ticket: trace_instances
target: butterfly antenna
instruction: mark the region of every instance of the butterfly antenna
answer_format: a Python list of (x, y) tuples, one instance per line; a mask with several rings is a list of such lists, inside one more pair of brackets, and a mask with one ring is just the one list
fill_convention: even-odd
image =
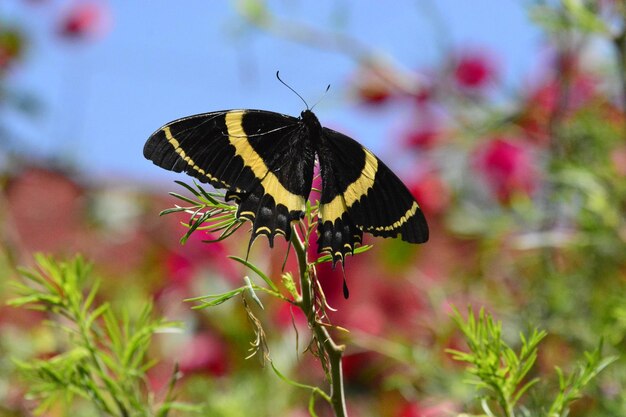
[(312, 106), (310, 110), (313, 110), (317, 105), (318, 104), (322, 101), (328, 92), (331, 86), (329, 83), (324, 93), (320, 99)]
[(310, 109), (308, 105), (308, 104), (298, 92), (282, 80), (279, 75), (279, 71), (277, 71), (276, 76), (277, 79), (285, 86), (289, 89), (301, 99), (305, 105), (308, 111)]

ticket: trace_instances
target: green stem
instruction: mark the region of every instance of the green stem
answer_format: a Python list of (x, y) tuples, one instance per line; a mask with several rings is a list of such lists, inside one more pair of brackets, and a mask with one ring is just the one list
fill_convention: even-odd
[(310, 327), (314, 333), (315, 337), (323, 351), (321, 354), (325, 354), (329, 357), (330, 373), (331, 400), (330, 402), (336, 417), (347, 417), (341, 361), (345, 346), (336, 344), (325, 327), (318, 322), (315, 307), (315, 303), (311, 289), (312, 285), (305, 244), (301, 239), (295, 226), (292, 229), (292, 236), (291, 240), (298, 258), (302, 298), (299, 305), (307, 318)]

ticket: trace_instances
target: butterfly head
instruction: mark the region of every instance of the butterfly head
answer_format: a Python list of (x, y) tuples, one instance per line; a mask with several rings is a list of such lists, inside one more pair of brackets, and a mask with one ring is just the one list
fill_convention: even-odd
[(301, 112), (300, 119), (304, 125), (308, 128), (309, 132), (312, 136), (317, 137), (322, 132), (322, 127), (316, 115), (311, 111), (311, 110), (307, 109)]

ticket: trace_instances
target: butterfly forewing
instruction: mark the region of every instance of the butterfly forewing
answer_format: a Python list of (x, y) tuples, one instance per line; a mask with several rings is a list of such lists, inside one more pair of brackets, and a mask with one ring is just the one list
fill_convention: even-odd
[(252, 241), (260, 234), (267, 235), (272, 245), (275, 234), (290, 236), (290, 223), (303, 215), (306, 201), (310, 192), (313, 173), (314, 151), (300, 152), (306, 147), (302, 124), (299, 119), (276, 113), (257, 110), (231, 110), (191, 116), (174, 121), (162, 127), (150, 137), (144, 148), (144, 156), (163, 168), (179, 172), (183, 171), (218, 188), (228, 189), (227, 195), (238, 202), (238, 216), (253, 221)]

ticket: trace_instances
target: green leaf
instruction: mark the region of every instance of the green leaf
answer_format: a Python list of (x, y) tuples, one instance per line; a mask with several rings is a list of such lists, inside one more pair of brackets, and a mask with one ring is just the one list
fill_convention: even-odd
[(299, 299), (300, 295), (297, 289), (295, 282), (291, 273), (287, 272), (282, 274), (281, 279), (284, 286), (292, 297), (295, 299)]
[(248, 276), (244, 276), (244, 281), (246, 282), (246, 286), (247, 290), (250, 295), (250, 296), (261, 309), (264, 310), (264, 307), (261, 301), (257, 296), (255, 292), (252, 284)]
[(562, 0), (565, 9), (570, 15), (575, 26), (580, 30), (585, 32), (598, 33), (606, 35), (611, 34), (606, 24), (599, 15), (590, 10), (582, 0)]
[(200, 206), (197, 201), (194, 200), (190, 198), (179, 194), (174, 192), (169, 192), (169, 195), (191, 204), (194, 206)]
[[(182, 181), (178, 180), (175, 180), (174, 182), (179, 185), (186, 189), (195, 196), (199, 198), (201, 194), (195, 189), (191, 186)], [(198, 187), (197, 184), (196, 185), (194, 181), (194, 186), (195, 184), (197, 188)]]
[(221, 304), (234, 297), (246, 290), (247, 288), (245, 285), (244, 287), (240, 287), (234, 290), (219, 294), (213, 295), (207, 295), (198, 297), (188, 298), (183, 301), (188, 302), (200, 302), (203, 304), (197, 305), (192, 307), (192, 309), (200, 309), (215, 306)]
[(275, 292), (279, 292), (278, 288), (269, 277), (265, 274), (257, 267), (248, 261), (242, 258), (235, 256), (228, 256), (229, 258), (234, 260), (244, 265), (250, 269), (254, 272), (265, 281), (268, 286)]
[(297, 382), (288, 378), (279, 371), (274, 364), (273, 361), (270, 361), (270, 364), (274, 372), (280, 379), (289, 384), (295, 387), (307, 389), (319, 395), (323, 398), (330, 403), (330, 396), (317, 387)]
[(183, 212), (189, 210), (189, 208), (188, 207), (184, 207), (176, 206), (176, 207), (168, 209), (162, 210), (159, 214), (159, 216), (162, 216), (167, 215), (173, 213)]

